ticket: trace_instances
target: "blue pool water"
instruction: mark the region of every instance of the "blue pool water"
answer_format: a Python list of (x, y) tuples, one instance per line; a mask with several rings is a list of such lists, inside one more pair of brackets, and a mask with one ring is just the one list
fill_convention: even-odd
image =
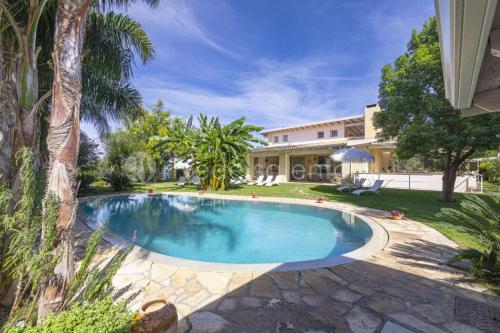
[(346, 253), (362, 246), (371, 238), (372, 232), (369, 226), (360, 219), (349, 214), (334, 210), (302, 205), (212, 199), (189, 196), (147, 195), (140, 194), (114, 197), (97, 201), (82, 203), (79, 208), (79, 215), (93, 226), (105, 225), (110, 232), (132, 241), (146, 249), (174, 257), (207, 262), (230, 263), (275, 263), (303, 261), (321, 259)]

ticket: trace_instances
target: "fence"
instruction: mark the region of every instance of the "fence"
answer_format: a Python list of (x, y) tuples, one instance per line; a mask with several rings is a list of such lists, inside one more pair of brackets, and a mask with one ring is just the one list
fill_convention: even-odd
[[(356, 173), (355, 178), (366, 178), (365, 186), (371, 186), (375, 181), (380, 179), (384, 181), (383, 187), (391, 188), (417, 190), (427, 190), (442, 191), (442, 174), (420, 174), (398, 173)], [(470, 192), (475, 191), (482, 192), (482, 179), (481, 175), (472, 174), (470, 175), (457, 176), (455, 184), (455, 192)]]

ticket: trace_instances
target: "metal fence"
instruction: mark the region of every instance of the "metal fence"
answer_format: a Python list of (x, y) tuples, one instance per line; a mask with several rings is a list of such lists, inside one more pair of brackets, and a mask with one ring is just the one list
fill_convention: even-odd
[[(366, 180), (363, 186), (370, 186), (377, 180), (384, 180), (383, 187), (391, 188), (415, 190), (427, 190), (442, 191), (442, 174), (422, 174), (400, 173), (356, 173), (355, 178), (365, 178)], [(477, 174), (457, 176), (455, 187), (455, 192), (482, 192), (482, 176)]]

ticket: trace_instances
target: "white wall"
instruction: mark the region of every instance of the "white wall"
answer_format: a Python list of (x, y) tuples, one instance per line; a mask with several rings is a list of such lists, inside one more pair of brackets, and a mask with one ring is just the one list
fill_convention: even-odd
[[(274, 144), (274, 136), (278, 136), (279, 140), (278, 144), (290, 143), (294, 143), (306, 141), (310, 141), (317, 140), (317, 132), (323, 131), (325, 135), (324, 140), (333, 139), (330, 135), (330, 130), (338, 130), (338, 135), (336, 138), (340, 138), (344, 137), (344, 128), (343, 124), (333, 125), (329, 125), (306, 129), (292, 130), (274, 133), (269, 134), (269, 142), (271, 145)], [(283, 142), (283, 135), (288, 135), (288, 142)]]
[[(409, 174), (387, 173), (358, 173), (357, 178), (367, 178), (363, 186), (369, 187), (378, 179), (384, 180), (383, 187), (392, 188), (419, 190), (427, 190), (442, 191), (442, 174)], [(476, 189), (477, 184), (475, 175), (471, 175), (469, 176), (458, 176), (455, 185), (455, 192), (468, 192), (468, 189)]]

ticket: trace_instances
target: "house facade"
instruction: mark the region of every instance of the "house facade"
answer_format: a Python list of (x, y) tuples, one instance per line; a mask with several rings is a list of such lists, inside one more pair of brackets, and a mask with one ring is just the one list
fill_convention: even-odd
[[(254, 148), (248, 155), (249, 174), (255, 178), (261, 175), (268, 175), (279, 176), (283, 182), (326, 182), (339, 181), (348, 177), (356, 172), (386, 172), (396, 169), (397, 162), (394, 157), (395, 142), (378, 142), (376, 138), (376, 130), (373, 125), (372, 118), (374, 113), (380, 111), (378, 104), (366, 105), (363, 114), (349, 117), (339, 118), (287, 127), (266, 130), (261, 132), (267, 140), (268, 146)], [(373, 163), (341, 163), (332, 161), (329, 157), (334, 151), (349, 147), (354, 147), (368, 150), (374, 157)]]

